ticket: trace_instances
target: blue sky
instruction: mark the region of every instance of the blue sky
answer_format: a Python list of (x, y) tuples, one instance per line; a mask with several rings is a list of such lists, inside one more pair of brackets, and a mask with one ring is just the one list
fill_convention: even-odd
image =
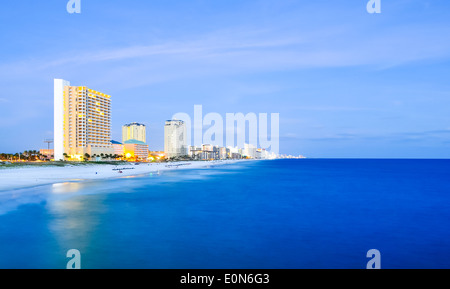
[(121, 125), (134, 121), (147, 124), (150, 150), (163, 150), (163, 125), (174, 113), (185, 112), (193, 115), (193, 105), (202, 104), (204, 113), (280, 113), (280, 149), (282, 153), (301, 154), (311, 157), (353, 157), (450, 158), (450, 2), (442, 0), (382, 0), (382, 13), (375, 15), (366, 13), (366, 0), (339, 1), (191, 0), (125, 1), (81, 0), (82, 14), (67, 14), (65, 0), (30, 1), (20, 0), (3, 3), (0, 12), (0, 138), (0, 151), (13, 153), (29, 149), (45, 148), (44, 139), (53, 136), (53, 78), (61, 78), (71, 81), (72, 85), (82, 85), (113, 95), (113, 138), (120, 140)]

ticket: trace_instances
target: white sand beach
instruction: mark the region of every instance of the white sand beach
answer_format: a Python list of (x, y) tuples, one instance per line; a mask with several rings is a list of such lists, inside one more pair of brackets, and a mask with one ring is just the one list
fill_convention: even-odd
[(99, 179), (116, 178), (139, 175), (154, 172), (160, 172), (170, 170), (178, 170), (187, 169), (206, 168), (212, 166), (235, 163), (237, 161), (226, 160), (222, 161), (205, 161), (183, 162), (159, 163), (142, 163), (136, 164), (132, 163), (112, 165), (106, 164), (96, 164), (74, 165), (68, 164), (65, 166), (44, 166), (40, 167), (32, 166), (5, 168), (0, 169), (0, 192), (4, 191), (24, 188), (55, 183)]

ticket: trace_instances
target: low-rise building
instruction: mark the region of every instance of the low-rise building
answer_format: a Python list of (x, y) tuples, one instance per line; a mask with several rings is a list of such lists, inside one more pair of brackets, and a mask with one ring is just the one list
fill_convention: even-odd
[(132, 139), (133, 140), (128, 140), (124, 142), (123, 147), (124, 152), (124, 156), (126, 159), (137, 160), (147, 160), (149, 155), (148, 144), (147, 146), (144, 142)]
[(122, 143), (112, 140), (111, 143), (113, 147), (114, 151), (114, 153), (112, 154), (119, 156), (124, 156), (124, 147)]
[(201, 160), (202, 158), (203, 149), (201, 147), (191, 146), (190, 145), (188, 155), (193, 159), (197, 160)]
[(149, 151), (149, 160), (152, 161), (156, 161), (161, 160), (165, 158), (165, 154), (164, 151)]
[(225, 147), (220, 147), (219, 150), (219, 159), (224, 160), (230, 158), (229, 151), (230, 150)]
[(41, 149), (39, 152), (45, 159), (50, 160), (54, 158), (54, 150), (52, 149)]

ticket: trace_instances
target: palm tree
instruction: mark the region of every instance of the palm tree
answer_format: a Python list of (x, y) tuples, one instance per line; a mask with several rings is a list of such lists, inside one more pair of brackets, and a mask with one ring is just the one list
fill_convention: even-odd
[(90, 159), (90, 155), (87, 153), (85, 153), (84, 157), (86, 162), (87, 161)]

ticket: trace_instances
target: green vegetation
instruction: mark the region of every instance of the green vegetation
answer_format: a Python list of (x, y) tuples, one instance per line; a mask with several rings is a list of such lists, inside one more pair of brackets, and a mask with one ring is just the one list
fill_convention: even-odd
[(33, 150), (28, 150), (30, 151), (25, 151), (22, 153), (9, 154), (3, 153), (0, 154), (0, 161), (32, 161), (45, 160), (45, 156), (40, 153), (39, 151)]
[(0, 161), (0, 168), (12, 168), (31, 167), (49, 167), (54, 166), (63, 167), (67, 165), (69, 164), (66, 162), (20, 162), (10, 163), (6, 161), (3, 161), (5, 162)]
[(129, 162), (121, 161), (103, 161), (95, 162), (91, 161), (75, 162), (60, 161), (50, 162), (18, 162), (10, 163), (7, 161), (0, 161), (0, 168), (10, 168), (33, 167), (57, 167), (74, 166), (78, 166), (101, 165), (123, 165), (128, 163)]
[(195, 161), (195, 159), (191, 157), (186, 155), (187, 156), (171, 157), (167, 159), (165, 159), (166, 162), (170, 162), (187, 161)]

